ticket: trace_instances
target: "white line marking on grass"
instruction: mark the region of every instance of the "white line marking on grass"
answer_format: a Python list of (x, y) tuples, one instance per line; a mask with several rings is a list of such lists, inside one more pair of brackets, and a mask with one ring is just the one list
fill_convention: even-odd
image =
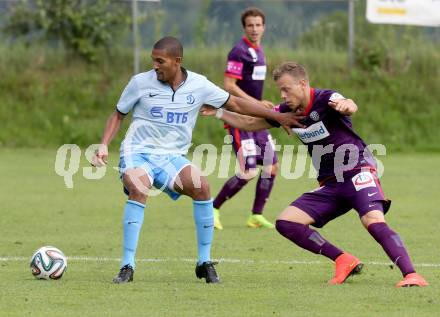
[[(328, 264), (328, 261), (312, 261), (290, 260), (262, 260), (221, 258), (214, 260), (221, 263), (240, 264), (260, 264), (305, 265), (315, 265)], [(97, 257), (75, 256), (68, 256), (68, 261), (78, 262), (82, 261), (89, 262), (120, 262), (121, 258)], [(171, 262), (186, 262), (195, 263), (197, 259), (187, 258), (142, 258), (135, 260), (138, 262), (154, 263)], [(6, 256), (4, 257), (0, 257), (0, 262), (14, 262), (29, 261), (30, 257), (14, 256)], [(415, 263), (414, 265), (418, 267), (429, 267), (440, 268), (440, 263)], [(394, 264), (390, 262), (383, 262), (371, 261), (369, 262), (363, 262), (367, 265), (389, 266)]]

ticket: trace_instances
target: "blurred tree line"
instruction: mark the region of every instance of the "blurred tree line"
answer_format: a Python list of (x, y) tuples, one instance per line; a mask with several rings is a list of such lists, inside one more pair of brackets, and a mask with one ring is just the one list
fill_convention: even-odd
[[(246, 8), (253, 5), (265, 10), (266, 15), (266, 30), (264, 42), (265, 47), (285, 49), (312, 49), (338, 51), (344, 52), (347, 48), (348, 30), (347, 1), (269, 1), (163, 0), (159, 2), (138, 2), (141, 39), (143, 47), (148, 49), (156, 40), (165, 35), (172, 35), (181, 39), (185, 47), (213, 47), (228, 48), (242, 36), (242, 28), (239, 14)], [(131, 31), (131, 1), (101, 0), (22, 0), (14, 2), (0, 3), (0, 24), (3, 35), (8, 41), (44, 42), (56, 47), (63, 47), (66, 51), (81, 57), (90, 62), (96, 61), (103, 54), (108, 54), (117, 48), (132, 47)], [(430, 35), (438, 42), (440, 35), (438, 30), (427, 28), (369, 24), (365, 18), (365, 1), (356, 1), (356, 64), (366, 70), (381, 68), (391, 69), (389, 53), (407, 48), (422, 42)], [(410, 58), (404, 63), (411, 63)]]
[[(185, 46), (209, 47), (230, 46), (242, 36), (240, 14), (246, 8), (253, 5), (259, 7), (265, 11), (267, 18), (267, 30), (264, 45), (291, 48), (299, 46), (301, 35), (323, 17), (334, 11), (344, 12), (348, 8), (345, 2), (269, 1), (259, 1), (163, 0), (155, 3), (138, 2), (139, 22), (143, 47), (147, 48), (164, 35), (173, 35), (181, 39)], [(132, 45), (129, 34), (131, 23), (131, 12), (130, 1), (101, 0), (23, 0), (14, 2), (0, 3), (0, 16), (3, 33), (11, 41), (47, 41), (54, 46), (60, 46), (83, 57), (92, 62), (100, 52), (118, 43), (124, 45)]]

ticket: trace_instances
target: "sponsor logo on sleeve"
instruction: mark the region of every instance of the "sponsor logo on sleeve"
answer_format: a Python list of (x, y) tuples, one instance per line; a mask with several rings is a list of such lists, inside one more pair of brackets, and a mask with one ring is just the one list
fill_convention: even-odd
[(301, 140), (302, 142), (307, 143), (314, 142), (325, 138), (329, 136), (330, 135), (327, 129), (322, 121), (316, 122), (318, 123), (313, 124), (308, 127), (303, 129), (301, 128), (292, 128), (292, 131), (296, 133)]
[(377, 187), (373, 176), (370, 172), (363, 172), (356, 174), (352, 179), (353, 184), (355, 187), (356, 191), (358, 191), (365, 188), (373, 187)]
[(243, 63), (235, 61), (228, 61), (227, 66), (227, 72), (232, 74), (234, 75), (241, 76), (242, 74), (243, 67)]

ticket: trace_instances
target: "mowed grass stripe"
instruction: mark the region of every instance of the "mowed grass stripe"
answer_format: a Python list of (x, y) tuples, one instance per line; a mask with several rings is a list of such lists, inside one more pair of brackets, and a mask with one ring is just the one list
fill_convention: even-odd
[[(319, 265), (328, 264), (328, 261), (312, 261), (290, 260), (262, 260), (242, 259), (221, 258), (217, 259), (212, 260), (220, 263), (235, 264), (279, 264), (286, 265), (284, 264), (307, 265)], [(83, 261), (88, 262), (117, 262), (121, 261), (121, 258), (97, 257), (71, 256), (68, 256), (68, 261), (72, 261), (79, 262)], [(154, 263), (167, 262), (183, 262), (196, 263), (196, 258), (142, 258), (135, 261), (140, 262), (150, 262)], [(13, 256), (7, 256), (3, 257), (0, 257), (0, 261), (7, 262), (20, 261), (28, 261), (29, 257)], [(385, 262), (372, 261), (368, 262), (362, 262), (367, 265), (387, 266), (394, 265), (390, 262)], [(440, 267), (440, 263), (414, 263), (414, 266), (419, 267)]]

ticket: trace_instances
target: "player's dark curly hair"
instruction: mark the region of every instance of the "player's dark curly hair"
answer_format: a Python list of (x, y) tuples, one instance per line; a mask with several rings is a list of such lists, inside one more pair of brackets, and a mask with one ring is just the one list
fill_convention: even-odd
[(262, 18), (263, 26), (265, 23), (265, 16), (264, 12), (260, 9), (255, 7), (250, 7), (243, 11), (241, 15), (241, 21), (244, 28), (245, 26), (246, 18), (250, 16), (255, 17), (261, 16), (260, 17)]

